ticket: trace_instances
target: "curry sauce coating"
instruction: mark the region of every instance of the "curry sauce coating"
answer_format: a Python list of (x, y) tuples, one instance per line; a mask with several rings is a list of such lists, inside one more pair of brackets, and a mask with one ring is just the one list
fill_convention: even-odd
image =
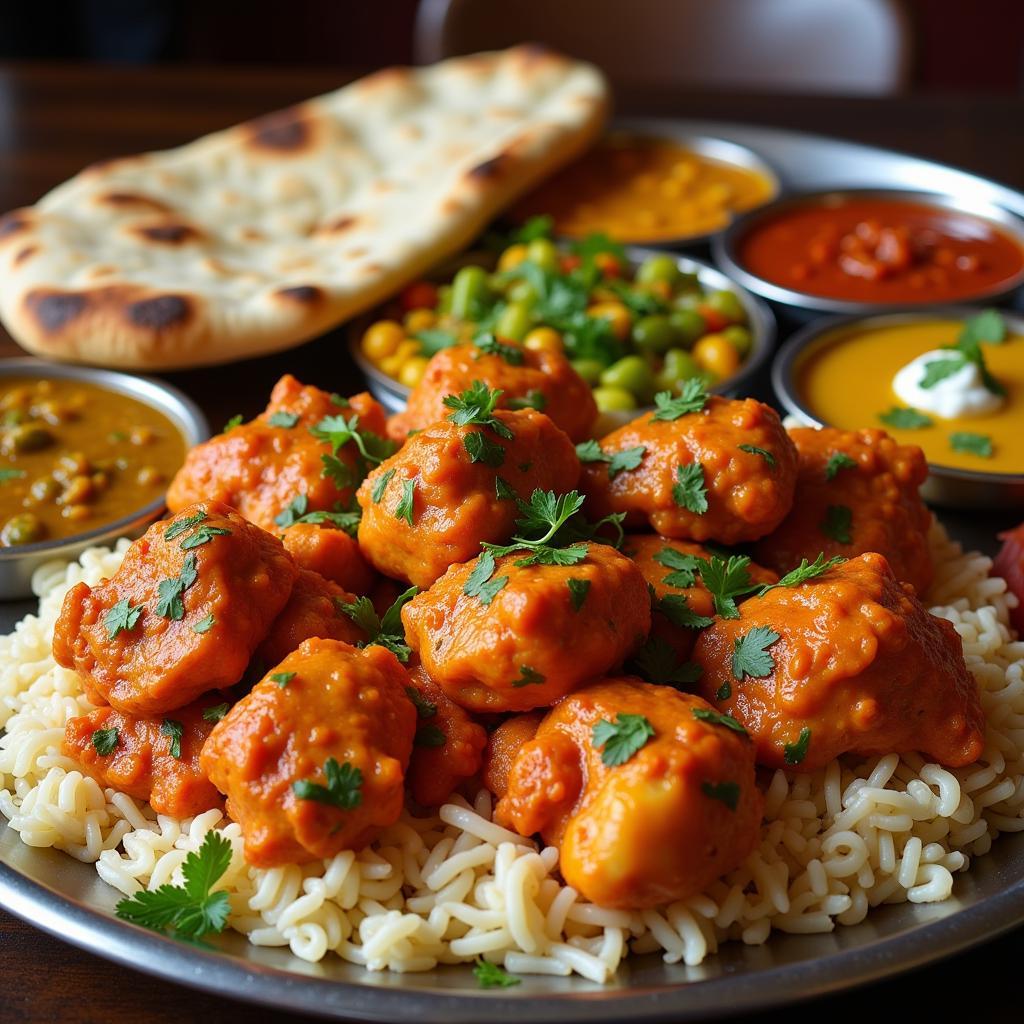
[[(175, 512), (196, 501), (215, 499), (234, 506), (245, 518), (271, 532), (279, 532), (275, 519), (297, 497), (305, 494), (308, 511), (333, 511), (336, 505), (347, 506), (354, 493), (354, 486), (339, 486), (334, 478), (324, 475), (324, 457), (332, 454), (331, 443), (314, 437), (309, 431), (327, 416), (359, 417), (359, 426), (382, 436), (385, 430), (384, 410), (365, 392), (354, 396), (340, 407), (329, 393), (312, 386), (304, 386), (291, 375), (284, 375), (275, 386), (266, 410), (259, 416), (192, 448), (167, 491), (167, 507)], [(340, 449), (336, 457), (351, 469), (357, 464), (357, 448), (351, 441)], [(291, 426), (273, 424), (272, 418), (281, 414), (299, 417)]]
[[(671, 621), (671, 607), (662, 603), (667, 597), (672, 602), (682, 599), (688, 611), (701, 618), (712, 618), (715, 612), (713, 599), (699, 574), (675, 569), (665, 563), (672, 555), (666, 555), (666, 550), (684, 556), (692, 563), (693, 559), (711, 560), (712, 553), (700, 545), (693, 542), (676, 540), (655, 535), (627, 534), (622, 551), (636, 563), (653, 592), (653, 603), (651, 635), (667, 641), (681, 660), (688, 659), (700, 627), (694, 628), (680, 625)], [(776, 573), (752, 562), (747, 568), (751, 581), (757, 584), (778, 582)], [(687, 586), (682, 585), (688, 579), (693, 581)]]
[[(647, 525), (666, 537), (733, 544), (751, 541), (771, 532), (790, 510), (796, 478), (796, 451), (773, 408), (752, 399), (733, 400), (710, 396), (702, 410), (667, 421), (650, 412), (606, 436), (599, 443), (606, 454), (642, 447), (645, 451), (638, 467), (611, 475), (605, 462), (585, 463), (581, 479), (592, 514), (627, 513), (627, 526), (640, 529)], [(706, 512), (683, 495), (679, 475), (698, 462), (703, 470), (695, 484), (706, 492)]]
[(538, 710), (512, 716), (500, 724), (489, 736), (483, 762), (483, 782), (490, 792), (499, 799), (505, 796), (508, 790), (509, 777), (521, 748), (535, 737), (546, 711)]
[[(608, 545), (590, 542), (585, 560), (575, 565), (516, 565), (529, 551), (519, 551), (497, 559), (491, 581), (507, 580), (488, 603), (464, 590), (479, 560), (455, 565), (428, 590), (417, 595), (401, 610), (407, 642), (418, 654), (429, 675), (456, 704), (475, 712), (524, 711), (550, 704), (587, 681), (618, 666), (643, 642), (650, 628), (650, 602), (643, 576), (635, 564)], [(568, 584), (572, 579), (587, 590), (581, 601)]]
[[(927, 464), (920, 447), (899, 444), (883, 430), (870, 428), (850, 432), (830, 428), (796, 428), (789, 431), (799, 456), (797, 483), (792, 510), (783, 522), (756, 547), (755, 557), (783, 574), (799, 564), (802, 557), (812, 561), (819, 555), (849, 557), (871, 551), (885, 555), (897, 579), (911, 583), (920, 595), (925, 592), (933, 579), (933, 568), (927, 537), (932, 517), (918, 493), (927, 475)], [(849, 523), (829, 522), (830, 508), (849, 510)], [(830, 515), (846, 516), (846, 511)]]
[[(755, 782), (754, 747), (748, 738), (728, 727), (696, 717), (714, 711), (702, 698), (625, 677), (599, 680), (567, 696), (546, 714), (533, 739), (521, 747), (508, 775), (507, 791), (496, 806), (495, 820), (527, 836), (539, 831), (547, 843), (559, 846), (560, 870), (567, 883), (597, 905), (635, 909), (649, 907), (693, 896), (744, 861), (758, 838), (763, 800)], [(595, 743), (594, 728), (601, 721), (614, 724), (620, 714), (644, 716), (654, 734), (622, 764), (610, 766)]]
[(468, 713), (449, 699), (442, 689), (431, 679), (420, 664), (408, 668), (410, 685), (417, 696), (418, 723), (407, 778), (414, 799), (423, 806), (438, 806), (444, 803), (462, 782), (476, 775), (481, 766), (488, 735), (483, 727), (472, 720)]
[[(514, 495), (527, 499), (535, 488), (565, 491), (574, 488), (579, 476), (579, 462), (572, 442), (547, 416), (531, 410), (497, 412), (495, 416), (513, 435), (511, 439), (502, 438), (487, 426), (460, 426), (444, 418), (410, 438), (399, 452), (376, 468), (361, 485), (357, 499), (363, 511), (358, 537), (363, 552), (380, 572), (424, 588), (430, 586), (454, 564), (467, 561), (479, 553), (481, 542), (503, 543), (511, 538), (519, 512)], [(500, 466), (473, 459), (466, 440), (481, 433), (501, 459)], [(400, 514), (400, 507), (411, 485), (411, 506), (407, 519)], [(509, 490), (500, 494), (499, 479)]]
[(365, 559), (356, 540), (343, 530), (325, 524), (297, 523), (279, 532), (285, 548), (300, 568), (310, 570), (325, 578), (338, 584), (343, 590), (360, 595), (367, 593), (373, 586), (378, 576)]
[[(111, 787), (138, 800), (149, 802), (155, 812), (178, 818), (187, 818), (209, 809), (222, 806), (222, 797), (199, 766), (201, 749), (216, 722), (203, 717), (223, 701), (219, 694), (212, 693), (164, 717), (142, 717), (123, 713), (109, 706), (97, 708), (86, 715), (70, 719), (66, 724), (62, 748), (64, 753), (78, 762), (82, 770), (102, 785)], [(113, 749), (109, 754), (101, 754), (93, 735), (100, 730), (116, 730)], [(181, 735), (174, 741), (179, 725)]]
[(309, 570), (299, 569), (289, 599), (258, 647), (257, 654), (267, 664), (276, 664), (297, 648), (304, 640), (315, 638), (339, 640), (355, 645), (366, 640), (366, 635), (342, 609), (341, 605), (356, 602), (355, 596), (343, 590), (336, 584)]
[[(404, 797), (404, 779), (416, 726), (416, 712), (406, 692), (409, 675), (391, 652), (377, 645), (360, 650), (337, 640), (309, 639), (270, 671), (216, 726), (202, 750), (201, 765), (215, 786), (227, 796), (227, 812), (243, 828), (246, 861), (261, 868), (331, 857), (342, 850), (363, 848), (400, 816)], [(343, 784), (330, 788), (333, 770), (341, 773)]]
[(58, 664), (78, 671), (88, 700), (134, 715), (157, 715), (186, 705), (206, 690), (230, 687), (241, 679), (252, 654), (287, 601), (298, 572), (280, 541), (219, 502), (208, 501), (187, 507), (170, 519), (158, 522), (129, 547), (115, 575), (93, 587), (81, 582), (67, 592), (54, 632), (53, 653)]
[(463, 344), (443, 349), (432, 357), (420, 382), (410, 394), (406, 408), (388, 421), (389, 436), (403, 442), (412, 430), (422, 430), (445, 417), (448, 411), (443, 398), (452, 394), (461, 394), (476, 381), (483, 381), (489, 388), (503, 390), (497, 407), (507, 409), (514, 400), (534, 400), (541, 395), (539, 407), (575, 442), (586, 440), (597, 415), (597, 408), (590, 388), (561, 353), (534, 351), (503, 339), (501, 343), (523, 358), (519, 365), (515, 365), (499, 354), (488, 354), (474, 344)]
[[(984, 719), (977, 684), (965, 665), (960, 638), (950, 622), (930, 614), (908, 586), (897, 582), (882, 554), (866, 553), (837, 566), (824, 575), (794, 587), (780, 587), (742, 602), (738, 619), (720, 619), (698, 636), (692, 659), (704, 668), (699, 687), (704, 696), (741, 721), (756, 741), (758, 762), (771, 767), (798, 766), (801, 771), (814, 771), (846, 752), (864, 757), (916, 751), (952, 768), (970, 764), (980, 756), (984, 743)], [(748, 661), (752, 639), (765, 649), (769, 660)], [(745, 664), (764, 674), (739, 678)], [(769, 633), (749, 634), (757, 627), (765, 627)]]

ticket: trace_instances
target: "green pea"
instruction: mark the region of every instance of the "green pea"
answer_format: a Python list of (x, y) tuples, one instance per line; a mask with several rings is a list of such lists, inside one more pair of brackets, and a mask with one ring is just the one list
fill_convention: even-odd
[(740, 325), (733, 325), (724, 329), (721, 333), (736, 349), (740, 355), (744, 357), (748, 355), (752, 346), (752, 336), (751, 332), (747, 327)]
[(638, 355), (630, 355), (617, 360), (601, 374), (600, 380), (602, 387), (625, 389), (642, 401), (649, 401), (654, 395), (654, 377), (651, 369), (645, 359)]
[(0, 545), (11, 546), (27, 544), (42, 540), (45, 534), (45, 528), (40, 520), (31, 513), (22, 513), (9, 518), (0, 531)]
[(509, 300), (519, 303), (531, 310), (538, 300), (538, 295), (532, 283), (524, 279), (516, 281), (509, 286), (506, 293)]
[(711, 292), (707, 297), (707, 305), (719, 313), (733, 323), (742, 323), (746, 318), (745, 312), (739, 299), (734, 292), (724, 290)]
[(635, 323), (632, 329), (632, 337), (636, 348), (645, 353), (663, 353), (673, 346), (677, 341), (677, 335), (668, 318), (664, 316), (652, 315), (641, 318)]
[(519, 341), (523, 339), (532, 325), (532, 318), (529, 310), (524, 304), (512, 302), (508, 304), (500, 314), (495, 325), (495, 333), (500, 337)]
[(657, 255), (649, 258), (641, 264), (636, 274), (636, 280), (639, 283), (648, 285), (664, 281), (673, 287), (681, 275), (675, 259), (667, 255)]
[(677, 334), (677, 343), (689, 349), (703, 335), (707, 332), (706, 322), (703, 316), (694, 309), (678, 309), (669, 314), (668, 319)]
[(699, 375), (700, 371), (692, 356), (685, 350), (678, 348), (673, 348), (666, 353), (663, 365), (655, 378), (655, 382), (657, 390), (675, 390), (677, 385), (683, 380)]
[(620, 387), (602, 386), (593, 390), (593, 396), (598, 409), (602, 413), (621, 411), (629, 411), (637, 408), (637, 401), (635, 397), (630, 391)]
[(527, 249), (527, 259), (547, 272), (554, 273), (559, 270), (559, 256), (557, 248), (550, 239), (540, 238), (529, 242)]
[(605, 369), (605, 365), (598, 360), (592, 359), (579, 359), (575, 360), (571, 360), (571, 365), (578, 375), (588, 384), (592, 386), (598, 384), (601, 376)]
[(452, 283), (451, 313), (459, 319), (472, 319), (479, 306), (488, 296), (487, 274), (480, 266), (468, 266), (460, 269), (456, 274)]

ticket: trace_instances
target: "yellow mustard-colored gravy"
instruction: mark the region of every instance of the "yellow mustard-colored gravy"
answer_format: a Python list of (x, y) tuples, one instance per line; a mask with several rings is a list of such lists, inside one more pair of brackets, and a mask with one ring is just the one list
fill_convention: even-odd
[[(986, 415), (946, 419), (927, 413), (933, 425), (918, 429), (898, 429), (881, 422), (879, 414), (904, 403), (893, 393), (892, 380), (897, 371), (919, 355), (955, 343), (964, 326), (960, 321), (933, 321), (863, 329), (855, 326), (828, 333), (806, 350), (795, 366), (797, 392), (811, 413), (826, 424), (850, 430), (869, 425), (883, 427), (902, 443), (920, 445), (931, 464), (995, 473), (1024, 473), (1024, 337), (1010, 334), (1003, 343), (982, 345), (987, 367), (1007, 391), (1002, 408)], [(953, 450), (949, 438), (955, 431), (989, 436), (994, 446), (991, 459)]]
[(0, 378), (0, 548), (65, 538), (95, 529), (121, 518), (160, 498), (185, 457), (185, 441), (176, 426), (160, 412), (130, 397), (73, 379)]
[(512, 213), (513, 220), (525, 220), (534, 215), (550, 215), (554, 220), (556, 234), (579, 238), (599, 231), (620, 242), (649, 242), (704, 234), (726, 227), (733, 214), (749, 210), (772, 199), (776, 186), (767, 177), (744, 168), (705, 157), (668, 140), (616, 134), (599, 141), (590, 151), (521, 201)]

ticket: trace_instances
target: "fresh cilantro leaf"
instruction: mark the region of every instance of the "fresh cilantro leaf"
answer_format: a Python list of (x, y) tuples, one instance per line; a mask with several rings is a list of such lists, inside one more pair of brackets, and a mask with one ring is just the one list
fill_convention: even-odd
[(322, 454), (320, 457), (322, 462), (321, 477), (330, 480), (338, 490), (344, 490), (357, 486), (362, 481), (362, 476), (347, 463), (334, 454)]
[(197, 851), (189, 853), (181, 867), (184, 883), (182, 887), (166, 884), (154, 890), (144, 890), (129, 898), (122, 899), (115, 908), (116, 915), (123, 920), (164, 933), (169, 930), (177, 938), (193, 942), (209, 932), (221, 932), (226, 925), (230, 909), (228, 893), (224, 890), (211, 891), (214, 884), (224, 875), (231, 863), (232, 849), (230, 841), (216, 831), (209, 831)]
[(190, 516), (185, 517), (172, 521), (171, 525), (164, 531), (164, 539), (170, 541), (198, 525), (206, 519), (206, 511), (201, 509)]
[(1006, 321), (997, 309), (986, 309), (965, 321), (958, 342), (1000, 344), (1005, 341), (1008, 331)]
[(521, 397), (510, 398), (507, 404), (509, 408), (514, 410), (531, 409), (542, 412), (546, 409), (548, 402), (546, 395), (542, 392), (532, 388), (525, 396)]
[(226, 434), (242, 424), (244, 419), (243, 415), (239, 413), (234, 415), (228, 419), (224, 425), (222, 432)]
[(576, 452), (578, 457), (581, 462), (586, 463), (603, 461), (608, 462), (610, 457), (605, 454), (598, 441), (591, 439), (576, 445)]
[(15, 479), (20, 479), (26, 476), (26, 471), (22, 469), (10, 468), (0, 468), (0, 485)]
[(500, 476), (496, 476), (495, 481), (495, 486), (496, 496), (498, 500), (509, 500), (518, 501), (518, 496), (510, 484)]
[(108, 756), (113, 753), (117, 746), (119, 741), (119, 733), (116, 727), (95, 730), (91, 736), (91, 741), (94, 748), (99, 756)]
[(416, 486), (416, 478), (407, 478), (402, 485), (402, 496), (395, 509), (394, 517), (400, 520), (404, 519), (409, 526), (413, 526), (414, 508), (414, 497)]
[(591, 587), (591, 580), (583, 578), (576, 578), (570, 577), (566, 581), (570, 596), (570, 601), (575, 612), (579, 612), (585, 602)]
[(143, 606), (132, 606), (127, 598), (122, 598), (104, 614), (104, 624), (107, 630), (109, 639), (114, 639), (122, 630), (129, 631), (134, 628), (141, 614)]
[(896, 429), (920, 429), (932, 426), (933, 422), (931, 418), (912, 408), (894, 406), (885, 412), (878, 414), (878, 419), (886, 425)]
[(347, 419), (341, 414), (322, 418), (315, 426), (309, 428), (310, 434), (318, 440), (327, 441), (331, 446), (333, 455), (337, 456), (341, 448), (349, 444), (354, 444), (358, 482), (362, 480), (373, 466), (378, 465), (397, 451), (396, 443), (360, 426), (358, 413)]
[(842, 505), (828, 505), (825, 518), (818, 526), (823, 534), (839, 543), (852, 544), (852, 511), (849, 507)]
[(528, 243), (537, 239), (550, 238), (554, 227), (554, 219), (549, 215), (537, 215), (530, 218), (511, 234), (511, 242), (518, 243)]
[(695, 707), (692, 711), (693, 717), (698, 720), (720, 725), (746, 736), (748, 732), (742, 724), (730, 715), (721, 713), (714, 709)]
[(683, 687), (693, 684), (702, 676), (702, 666), (692, 662), (680, 662), (675, 651), (670, 643), (661, 637), (651, 636), (634, 656), (632, 664), (643, 677), (653, 683)]
[(697, 461), (684, 465), (677, 466), (676, 475), (677, 482), (673, 486), (672, 494), (675, 504), (701, 516), (707, 511), (708, 507), (703, 465)]
[(459, 340), (455, 334), (449, 331), (440, 329), (426, 329), (415, 333), (412, 338), (420, 342), (421, 353), (428, 358), (431, 358), (439, 352), (445, 349), (457, 345)]
[(331, 403), (336, 406), (342, 408), (350, 408), (351, 404), (348, 399), (336, 393), (330, 393), (330, 399)]
[(183, 736), (184, 726), (180, 721), (172, 719), (166, 718), (162, 722), (160, 729), (161, 734), (170, 737), (169, 751), (170, 755), (178, 760), (181, 756), (181, 741)]
[(344, 810), (351, 810), (362, 804), (362, 791), (363, 776), (362, 771), (347, 761), (341, 764), (332, 756), (325, 761), (324, 772), (327, 786), (305, 779), (292, 783), (292, 790), (299, 799), (319, 802)]
[(329, 511), (317, 510), (309, 512), (295, 520), (296, 523), (319, 525), (328, 524), (332, 527), (341, 530), (355, 539), (361, 519), (361, 511), (358, 507), (348, 510), (342, 510), (340, 505), (336, 504), (335, 511)]
[(490, 389), (482, 380), (474, 380), (468, 389), (457, 395), (451, 394), (444, 397), (443, 404), (454, 411), (446, 416), (450, 421), (459, 426), (474, 424), (488, 426), (492, 424), (498, 401), (504, 392), (500, 389)]
[(780, 639), (780, 635), (769, 627), (763, 626), (752, 627), (745, 635), (735, 638), (732, 659), (732, 675), (740, 683), (747, 677), (762, 678), (770, 676), (775, 667), (774, 657), (767, 650)]
[(950, 445), (953, 451), (977, 456), (983, 458), (992, 458), (994, 451), (991, 436), (968, 432), (955, 432), (950, 435)]
[(425, 697), (414, 686), (408, 686), (405, 692), (416, 708), (419, 719), (427, 719), (433, 717), (437, 712), (437, 705)]
[(501, 967), (479, 957), (472, 970), (481, 988), (506, 988), (520, 984), (521, 979), (507, 972)]
[(225, 702), (204, 709), (202, 715), (204, 721), (216, 723), (225, 717), (229, 709), (229, 704)]
[(768, 467), (773, 467), (777, 464), (773, 453), (763, 448), (749, 444), (740, 444), (737, 448), (749, 454), (757, 455), (763, 458)]
[(594, 439), (576, 445), (577, 456), (582, 463), (604, 462), (608, 464), (608, 472), (609, 478), (614, 479), (619, 473), (637, 469), (647, 451), (643, 445), (607, 454)]
[(645, 745), (655, 734), (654, 728), (645, 716), (632, 714), (618, 713), (614, 723), (603, 719), (592, 726), (592, 744), (594, 748), (602, 750), (601, 760), (606, 766), (614, 767), (625, 763)]
[(491, 552), (486, 550), (478, 557), (477, 564), (467, 579), (462, 592), (471, 597), (478, 597), (481, 604), (487, 606), (508, 582), (508, 576), (503, 576), (492, 579), (496, 566), (495, 558)]
[(498, 340), (493, 333), (485, 332), (474, 337), (474, 344), (480, 352), (499, 357), (512, 366), (522, 366), (525, 358), (524, 350), (516, 345), (510, 345)]
[(968, 359), (962, 354), (957, 354), (932, 360), (924, 364), (923, 373), (918, 383), (921, 388), (929, 390), (942, 381), (953, 375), (967, 365)]
[(404, 631), (401, 620), (401, 611), (405, 604), (419, 592), (417, 586), (412, 586), (398, 596), (382, 617), (378, 616), (370, 599), (364, 596), (351, 603), (337, 602), (338, 611), (346, 615), (367, 634), (367, 640), (356, 645), (360, 647), (376, 645), (384, 647), (392, 652), (401, 662), (407, 663), (412, 651), (405, 643)]
[(270, 679), (280, 688), (284, 688), (288, 686), (291, 681), (295, 678), (297, 672), (291, 671), (275, 672), (270, 675)]
[(685, 589), (693, 587), (696, 581), (696, 574), (700, 567), (701, 561), (697, 556), (680, 552), (673, 548), (666, 546), (653, 556), (653, 560), (673, 571), (664, 577), (662, 581), (664, 585)]
[(299, 422), (300, 415), (290, 412), (281, 410), (275, 412), (269, 416), (267, 421), (269, 425), (286, 429), (291, 429)]
[(832, 481), (841, 470), (856, 468), (858, 464), (855, 459), (844, 453), (840, 452), (835, 452), (830, 455), (825, 468), (825, 474), (826, 480)]
[(391, 467), (378, 477), (375, 481), (371, 491), (371, 499), (374, 504), (379, 503), (382, 499), (389, 484), (396, 472), (395, 468)]
[(275, 524), (282, 528), (287, 528), (293, 525), (308, 513), (308, 497), (304, 494), (298, 494), (291, 501), (274, 519)]
[(183, 540), (179, 546), (181, 550), (190, 550), (201, 546), (211, 541), (216, 536), (230, 535), (231, 531), (229, 528), (209, 526), (204, 524), (199, 526), (192, 534)]
[(581, 239), (571, 242), (570, 246), (572, 253), (579, 257), (584, 267), (593, 266), (597, 256), (605, 254), (613, 256), (624, 267), (628, 261), (627, 255), (622, 244), (614, 240), (604, 232), (592, 232)]
[(586, 545), (580, 544), (574, 544), (567, 547), (561, 548), (542, 546), (536, 548), (523, 558), (516, 560), (514, 564), (518, 567), (527, 567), (537, 565), (548, 565), (571, 566), (578, 564), (586, 558), (588, 549)]
[(157, 614), (175, 621), (180, 621), (184, 616), (183, 594), (195, 581), (197, 577), (196, 558), (195, 554), (189, 554), (184, 561), (182, 569), (178, 577), (165, 579), (158, 584), (158, 599), (155, 609)]
[(212, 628), (216, 621), (213, 613), (211, 612), (192, 625), (191, 629), (195, 633), (200, 634), (204, 634)]
[(506, 452), (503, 446), (491, 440), (481, 431), (473, 431), (463, 435), (463, 444), (471, 462), (483, 464), (493, 468), (500, 467), (504, 462)]
[(712, 625), (714, 620), (710, 617), (698, 615), (689, 607), (686, 595), (669, 594), (659, 599), (654, 603), (654, 610), (661, 613), (675, 626), (679, 628), (702, 629)]
[(544, 683), (547, 680), (545, 676), (531, 667), (525, 664), (520, 666), (520, 677), (513, 681), (512, 685), (516, 688), (521, 688), (530, 685), (536, 685)]
[(820, 551), (814, 562), (809, 564), (806, 558), (802, 559), (799, 566), (787, 573), (776, 583), (764, 584), (757, 592), (757, 596), (762, 596), (769, 591), (778, 587), (794, 587), (822, 575), (838, 565), (843, 563), (847, 560), (841, 556), (835, 556), (825, 561), (823, 553)]
[(740, 786), (734, 782), (713, 783), (705, 781), (701, 785), (701, 791), (708, 797), (724, 804), (734, 812), (737, 808), (740, 795)]
[(445, 745), (446, 741), (445, 733), (436, 725), (432, 724), (428, 724), (418, 728), (414, 736), (414, 746), (428, 748), (439, 748)]
[(735, 599), (757, 589), (748, 572), (750, 558), (746, 556), (729, 555), (726, 559), (714, 554), (709, 560), (700, 559), (700, 576), (705, 587), (712, 595), (716, 613), (724, 618), (733, 619), (739, 618), (739, 614)]
[(784, 744), (784, 760), (787, 765), (798, 765), (802, 763), (806, 756), (812, 736), (812, 730), (808, 727), (803, 727), (796, 742), (791, 744)]
[(684, 381), (680, 389), (680, 394), (674, 397), (671, 391), (658, 392), (655, 396), (656, 411), (652, 415), (652, 421), (673, 421), (685, 415), (703, 411), (709, 396), (701, 378), (693, 377)]
[(727, 681), (724, 681), (720, 686), (716, 692), (715, 696), (717, 700), (722, 701), (728, 700), (732, 694), (731, 684)]

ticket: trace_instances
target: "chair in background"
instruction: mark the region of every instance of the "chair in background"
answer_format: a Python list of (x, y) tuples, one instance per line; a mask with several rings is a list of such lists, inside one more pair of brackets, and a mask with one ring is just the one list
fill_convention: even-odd
[(614, 83), (691, 85), (698, 89), (883, 95), (897, 91), (905, 84), (908, 71), (909, 32), (903, 12), (896, 0), (422, 0), (416, 19), (415, 58), (423, 64), (452, 56), (533, 40), (600, 65)]

